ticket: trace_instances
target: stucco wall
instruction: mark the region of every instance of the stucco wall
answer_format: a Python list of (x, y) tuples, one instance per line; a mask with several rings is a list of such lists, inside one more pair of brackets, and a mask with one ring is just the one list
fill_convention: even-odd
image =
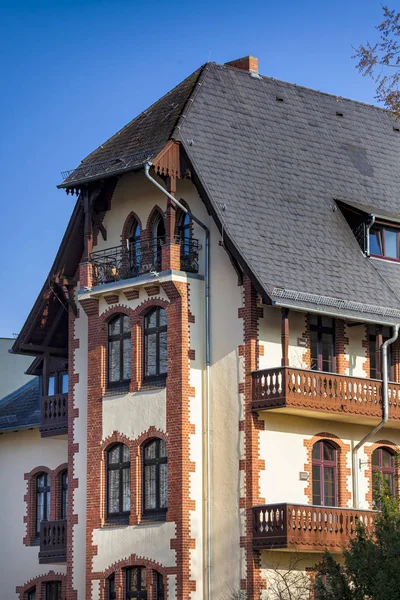
[[(262, 349), (259, 361), (259, 368), (263, 369), (277, 367), (281, 365), (282, 350), (281, 341), (281, 312), (280, 308), (268, 306), (263, 306), (263, 318), (259, 319), (259, 344)], [(290, 311), (289, 316), (289, 362), (290, 366), (298, 368), (308, 368), (303, 359), (305, 348), (298, 343), (299, 338), (302, 338), (305, 331), (306, 317), (304, 313), (294, 311)]]
[(66, 573), (66, 568), (62, 565), (39, 565), (38, 556), (39, 546), (27, 547), (22, 543), (26, 530), (26, 526), (23, 521), (26, 510), (24, 499), (27, 489), (27, 483), (24, 479), (24, 474), (39, 466), (45, 466), (53, 470), (67, 461), (67, 441), (58, 437), (41, 439), (38, 429), (3, 434), (0, 437), (0, 478), (2, 482), (2, 491), (0, 495), (1, 537), (3, 541), (0, 545), (0, 598), (10, 600), (17, 597), (15, 590), (17, 586), (23, 585), (29, 580), (44, 574), (53, 569), (57, 572)]

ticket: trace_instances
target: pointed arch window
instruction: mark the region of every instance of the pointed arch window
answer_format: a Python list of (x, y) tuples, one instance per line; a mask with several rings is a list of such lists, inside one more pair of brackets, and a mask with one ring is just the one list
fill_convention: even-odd
[(165, 442), (161, 439), (155, 438), (146, 443), (143, 448), (143, 512), (144, 516), (159, 518), (164, 518), (168, 507), (168, 461)]
[(128, 447), (124, 444), (116, 444), (107, 451), (107, 520), (115, 520), (119, 522), (128, 522), (130, 511), (130, 456)]
[(375, 450), (372, 455), (372, 464), (373, 484), (372, 488), (373, 492), (373, 504), (378, 505), (378, 487), (376, 482), (375, 473), (380, 472), (384, 481), (393, 495), (395, 494), (395, 474), (395, 458), (393, 453), (389, 448), (381, 447)]
[(50, 476), (46, 473), (39, 473), (36, 478), (36, 509), (35, 532), (38, 537), (40, 534), (40, 527), (42, 521), (48, 521), (50, 517)]
[(323, 440), (314, 444), (312, 451), (312, 485), (313, 505), (322, 506), (338, 506), (338, 489), (337, 466), (337, 449), (330, 441)]
[(60, 499), (60, 519), (67, 519), (68, 511), (68, 471), (64, 470), (60, 476), (60, 492), (61, 490)]
[(152, 380), (155, 379), (163, 379), (167, 375), (168, 365), (167, 338), (167, 326), (168, 322), (165, 308), (157, 307), (150, 310), (144, 317), (144, 379)]
[(129, 236), (129, 261), (131, 273), (135, 276), (139, 274), (141, 270), (142, 255), (141, 250), (141, 230), (140, 225), (135, 219), (131, 226)]
[(154, 268), (161, 271), (162, 265), (162, 247), (165, 241), (165, 234), (166, 236), (164, 220), (161, 214), (157, 212), (153, 222), (152, 231), (153, 255)]
[(118, 314), (108, 324), (108, 388), (123, 387), (128, 387), (131, 377), (131, 333), (130, 320), (128, 316), (122, 314)]

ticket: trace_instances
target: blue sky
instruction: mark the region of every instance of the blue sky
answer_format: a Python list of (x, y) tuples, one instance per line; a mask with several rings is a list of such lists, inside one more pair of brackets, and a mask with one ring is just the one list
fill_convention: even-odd
[(379, 0), (290, 0), (277, 2), (270, 0), (204, 0), (200, 2), (117, 0), (0, 0), (0, 69), (1, 83), (0, 106), (0, 161), (1, 183), (0, 255), (3, 272), (0, 299), (0, 337), (19, 332), (48, 273), (73, 207), (74, 199), (55, 187), (61, 180), (61, 171), (73, 168), (91, 151), (121, 127), (207, 60), (223, 63), (248, 54), (257, 55), (261, 74), (370, 103), (374, 102), (374, 83), (356, 72), (352, 47), (376, 36), (374, 26), (381, 21), (381, 6)]

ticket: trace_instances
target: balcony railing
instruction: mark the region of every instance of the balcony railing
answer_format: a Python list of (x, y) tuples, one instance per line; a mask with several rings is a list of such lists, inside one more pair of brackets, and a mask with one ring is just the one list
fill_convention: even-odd
[(59, 395), (47, 396), (43, 396), (41, 400), (41, 417), (40, 428), (41, 436), (44, 437), (63, 434), (67, 433), (68, 423), (68, 394), (57, 394)]
[(253, 543), (254, 547), (274, 550), (291, 548), (303, 551), (322, 551), (326, 548), (332, 551), (341, 551), (343, 547), (347, 545), (351, 536), (355, 535), (358, 521), (362, 522), (368, 532), (372, 531), (377, 512), (371, 511), (363, 511), (345, 508), (336, 508), (291, 504), (273, 504), (253, 507)]
[[(379, 418), (382, 414), (382, 381), (359, 378), (343, 375), (285, 367), (278, 367), (253, 372), (253, 396), (252, 405), (254, 411), (282, 408), (301, 409), (311, 409), (311, 410)], [(388, 391), (389, 399), (389, 419), (400, 421), (400, 384), (390, 382)]]
[[(118, 246), (95, 252), (90, 255), (90, 262), (93, 268), (92, 275), (93, 286), (131, 278), (154, 271), (162, 271), (162, 248), (165, 244), (165, 238), (157, 238), (156, 240), (132, 242), (126, 245)], [(178, 237), (173, 242), (181, 246), (180, 258), (182, 271), (198, 273), (198, 254), (201, 247), (197, 239), (184, 240)]]
[(39, 564), (65, 562), (66, 558), (67, 520), (58, 520), (56, 521), (42, 521), (40, 531), (40, 541)]

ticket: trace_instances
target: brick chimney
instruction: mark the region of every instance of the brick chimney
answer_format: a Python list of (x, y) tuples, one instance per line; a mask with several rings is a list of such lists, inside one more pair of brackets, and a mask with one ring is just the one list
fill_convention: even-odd
[(258, 58), (251, 56), (247, 56), (242, 58), (240, 58), (226, 63), (224, 65), (247, 71), (254, 73), (258, 73)]

